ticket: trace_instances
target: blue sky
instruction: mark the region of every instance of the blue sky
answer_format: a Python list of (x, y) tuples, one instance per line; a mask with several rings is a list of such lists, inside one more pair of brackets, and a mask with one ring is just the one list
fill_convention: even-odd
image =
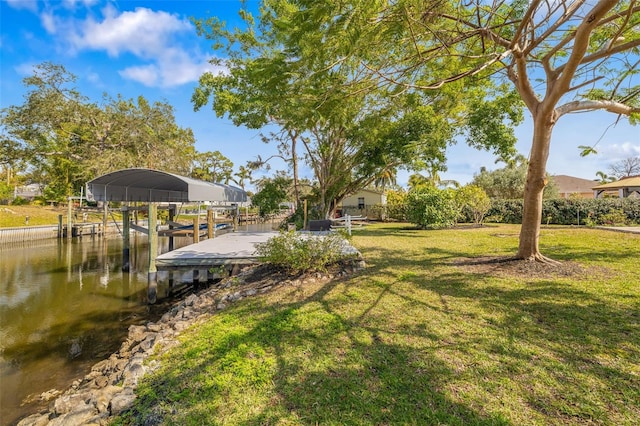
[[(219, 151), (233, 161), (236, 168), (259, 155), (266, 157), (276, 152), (276, 146), (262, 143), (258, 131), (236, 127), (226, 119), (217, 119), (209, 107), (194, 113), (190, 99), (198, 78), (204, 72), (213, 69), (208, 61), (214, 54), (208, 41), (198, 36), (189, 17), (203, 18), (217, 16), (231, 25), (240, 24), (237, 12), (240, 6), (240, 0), (123, 1), (77, 0), (38, 1), (34, 0), (0, 0), (0, 108), (22, 103), (25, 92), (22, 79), (31, 74), (32, 66), (47, 61), (60, 64), (78, 77), (77, 87), (81, 93), (97, 101), (106, 93), (114, 97), (120, 94), (129, 99), (142, 95), (150, 101), (165, 101), (174, 106), (177, 124), (194, 130), (197, 151)], [(640, 155), (640, 126), (632, 127), (624, 117), (616, 124), (617, 116), (604, 112), (592, 112), (562, 117), (555, 129), (547, 169), (552, 174), (565, 174), (594, 180), (596, 171), (606, 171), (611, 163), (627, 157)], [(498, 168), (491, 154), (469, 148), (460, 143), (448, 150), (448, 170), (440, 177), (468, 183), (483, 165), (490, 169)], [(527, 120), (516, 129), (518, 151), (528, 157), (533, 127), (527, 114)], [(581, 158), (578, 145), (595, 145), (599, 154)], [(409, 173), (399, 173), (399, 184), (405, 184)], [(246, 1), (252, 7), (257, 7), (258, 1)], [(276, 169), (285, 167), (276, 163)]]

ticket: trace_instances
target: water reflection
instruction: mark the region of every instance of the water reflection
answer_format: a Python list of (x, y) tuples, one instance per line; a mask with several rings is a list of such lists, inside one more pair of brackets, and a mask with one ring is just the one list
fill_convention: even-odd
[[(64, 240), (53, 240), (0, 246), (0, 424), (11, 424), (24, 415), (34, 412), (43, 403), (39, 399), (40, 393), (54, 388), (65, 389), (71, 382), (87, 373), (89, 366), (106, 357), (118, 349), (131, 324), (142, 324), (155, 319), (163, 313), (169, 292), (165, 279), (159, 280), (158, 294), (159, 304), (149, 306), (146, 302), (148, 254), (147, 238), (139, 235), (131, 238), (131, 270), (128, 274), (121, 271), (122, 257), (122, 239), (117, 237), (76, 240), (68, 243)], [(168, 238), (160, 238), (159, 254), (168, 250)], [(175, 247), (190, 243), (187, 239), (177, 239)]]

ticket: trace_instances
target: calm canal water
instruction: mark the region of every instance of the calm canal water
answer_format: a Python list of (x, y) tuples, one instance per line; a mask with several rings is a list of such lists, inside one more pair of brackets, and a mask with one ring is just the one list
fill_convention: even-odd
[[(118, 236), (105, 238), (82, 238), (68, 243), (64, 240), (46, 240), (21, 244), (0, 245), (0, 425), (15, 424), (20, 418), (33, 413), (46, 404), (40, 400), (40, 394), (52, 389), (65, 390), (72, 382), (88, 373), (92, 365), (118, 350), (131, 324), (141, 324), (160, 318), (171, 301), (165, 280), (159, 280), (158, 304), (147, 305), (147, 282), (148, 248), (146, 236), (131, 236), (131, 270), (128, 274), (121, 271), (122, 257), (122, 239)], [(168, 251), (168, 238), (159, 238), (159, 254)], [(175, 248), (191, 243), (187, 239), (176, 239)]]

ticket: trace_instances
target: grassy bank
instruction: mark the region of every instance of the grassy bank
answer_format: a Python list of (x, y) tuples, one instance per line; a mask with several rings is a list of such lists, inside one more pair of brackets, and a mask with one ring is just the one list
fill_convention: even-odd
[[(58, 225), (58, 216), (62, 214), (64, 223), (67, 221), (68, 209), (65, 207), (20, 205), (0, 205), (0, 228), (11, 227), (36, 226), (43, 225)], [(102, 222), (102, 213), (98, 212), (87, 212), (87, 222)], [(82, 217), (73, 220), (83, 221)], [(29, 217), (28, 223), (25, 219)]]
[(117, 420), (116, 424), (247, 424), (362, 424), (586, 424), (637, 424), (640, 412), (640, 289), (636, 263), (640, 255), (640, 235), (628, 235), (590, 229), (544, 228), (541, 245), (544, 253), (565, 263), (552, 273), (543, 268), (525, 268), (478, 257), (512, 255), (517, 247), (518, 227), (505, 225), (461, 230), (419, 231), (396, 225), (375, 225), (359, 231), (352, 241), (364, 254), (368, 267), (354, 276), (323, 284), (306, 284), (251, 298), (228, 307), (200, 326), (184, 333), (182, 344), (163, 357), (161, 369), (143, 381), (134, 412)]
[(58, 223), (58, 215), (63, 214), (66, 218), (66, 209), (54, 207), (36, 206), (26, 206), (0, 205), (0, 228), (9, 227), (21, 227), (27, 225), (26, 217), (29, 217), (28, 226), (46, 225), (53, 225)]
[[(19, 206), (11, 205), (0, 205), (0, 228), (48, 225), (57, 225), (59, 215), (63, 215), (63, 223), (66, 224), (68, 212), (67, 207), (24, 205)], [(95, 209), (86, 209), (86, 222), (103, 222), (103, 212)], [(196, 214), (189, 214), (183, 213), (174, 221), (181, 221), (185, 223), (191, 223)], [(108, 218), (110, 222), (115, 221), (121, 222), (121, 213), (112, 209)], [(74, 214), (73, 222), (83, 222), (82, 212), (74, 210), (72, 214)], [(29, 217), (28, 223), (24, 220)]]

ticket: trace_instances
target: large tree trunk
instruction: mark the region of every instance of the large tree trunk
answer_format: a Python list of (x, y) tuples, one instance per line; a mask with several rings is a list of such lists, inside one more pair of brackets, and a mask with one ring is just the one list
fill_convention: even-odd
[(292, 151), (292, 162), (294, 191), (295, 205), (296, 211), (300, 205), (299, 179), (298, 174), (298, 162), (296, 150), (296, 139), (294, 138), (291, 145)]
[(546, 174), (546, 166), (553, 127), (555, 123), (554, 110), (549, 113), (534, 115), (534, 129), (533, 140), (524, 193), (524, 207), (517, 258), (535, 261), (548, 261), (539, 251), (539, 238), (542, 215), (543, 190), (547, 183)]
[(293, 176), (293, 181), (295, 204), (296, 211), (301, 205), (299, 186), (298, 167), (297, 151), (296, 149), (297, 139), (297, 133), (289, 129), (288, 132), (289, 138), (291, 142), (291, 160)]

